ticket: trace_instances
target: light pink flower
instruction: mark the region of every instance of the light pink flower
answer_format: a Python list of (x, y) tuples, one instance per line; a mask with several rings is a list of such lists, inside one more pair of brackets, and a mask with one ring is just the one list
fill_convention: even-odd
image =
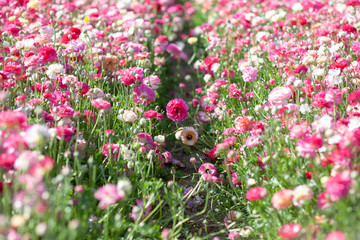
[(339, 231), (334, 231), (330, 233), (325, 237), (325, 239), (323, 240), (346, 240), (346, 235), (343, 233)]
[(92, 106), (93, 106), (98, 109), (110, 109), (112, 108), (110, 103), (107, 101), (103, 99), (99, 98), (97, 99), (95, 99), (91, 101)]
[(257, 72), (259, 71), (257, 69), (252, 67), (253, 66), (249, 66), (247, 67), (246, 68), (242, 70), (243, 78), (244, 82), (251, 82), (255, 80), (258, 76)]
[(285, 189), (277, 192), (272, 196), (271, 200), (272, 204), (275, 209), (284, 209), (292, 205), (293, 195), (293, 191), (291, 190)]
[(125, 193), (123, 191), (119, 191), (116, 185), (114, 184), (105, 184), (107, 185), (101, 187), (95, 192), (94, 197), (100, 201), (99, 204), (99, 206), (101, 209), (105, 209), (109, 206), (116, 204), (117, 202), (121, 200), (125, 197)]
[(291, 98), (292, 97), (292, 93), (290, 89), (287, 87), (275, 87), (270, 93), (268, 97), (269, 102), (273, 105), (286, 104), (286, 100)]

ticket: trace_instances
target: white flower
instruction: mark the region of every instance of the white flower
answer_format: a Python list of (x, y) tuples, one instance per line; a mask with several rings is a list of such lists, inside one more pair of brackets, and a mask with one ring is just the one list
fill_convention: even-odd
[(117, 189), (120, 191), (124, 191), (126, 193), (131, 191), (132, 187), (131, 183), (129, 182), (131, 181), (125, 180), (119, 180), (117, 184)]
[(154, 139), (157, 143), (163, 143), (165, 140), (165, 136), (161, 135), (157, 135), (159, 136), (155, 136)]
[(51, 79), (55, 79), (57, 76), (57, 75), (65, 73), (65, 69), (62, 64), (56, 63), (55, 64), (51, 64), (48, 68), (48, 70), (46, 72), (47, 76)]
[(36, 124), (27, 129), (25, 139), (27, 143), (30, 147), (34, 147), (45, 144), (45, 143), (49, 141), (50, 137), (49, 128), (43, 125), (37, 124)]
[(310, 108), (309, 104), (302, 104), (301, 106), (300, 104), (300, 109), (299, 109), (302, 114), (310, 113), (311, 112), (311, 108)]
[(24, 50), (27, 51), (28, 51), (35, 48), (35, 44), (34, 46), (35, 40), (33, 39), (28, 39), (24, 40)]
[(358, 117), (352, 117), (348, 125), (348, 130), (351, 131), (359, 127), (360, 127), (360, 118)]
[(128, 123), (131, 123), (137, 120), (138, 117), (137, 114), (130, 110), (124, 110), (124, 112), (123, 113), (118, 115), (117, 118), (121, 121)]

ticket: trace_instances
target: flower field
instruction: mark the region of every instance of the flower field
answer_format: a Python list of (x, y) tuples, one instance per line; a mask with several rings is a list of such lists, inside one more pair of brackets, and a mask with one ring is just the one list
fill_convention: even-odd
[(170, 0), (74, 0), (0, 0), (0, 237), (7, 240), (30, 239), (150, 239), (212, 239), (294, 239), (355, 240), (360, 238), (360, 0), (196, 0), (192, 1)]

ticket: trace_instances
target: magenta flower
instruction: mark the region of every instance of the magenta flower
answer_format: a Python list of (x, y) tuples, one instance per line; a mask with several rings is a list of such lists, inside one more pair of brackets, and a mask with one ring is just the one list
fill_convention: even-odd
[(101, 187), (95, 192), (94, 197), (100, 201), (98, 206), (102, 209), (106, 209), (109, 206), (116, 204), (117, 202), (121, 200), (125, 197), (125, 193), (123, 191), (119, 191), (116, 185), (114, 184), (105, 184), (107, 185)]
[(167, 113), (167, 117), (171, 119), (172, 121), (177, 122), (185, 120), (188, 116), (188, 113), (189, 107), (185, 102), (184, 100), (180, 99), (172, 99), (167, 105), (166, 109)]
[(344, 174), (340, 173), (339, 173), (334, 176), (329, 178), (326, 184), (326, 191), (328, 194), (331, 201), (334, 202), (338, 201), (340, 198), (345, 197), (347, 196), (351, 187), (352, 181), (350, 177)]
[(135, 103), (141, 103), (147, 106), (148, 104), (156, 99), (156, 95), (154, 91), (147, 85), (142, 83), (140, 84), (134, 88), (133, 92), (134, 96), (134, 99)]

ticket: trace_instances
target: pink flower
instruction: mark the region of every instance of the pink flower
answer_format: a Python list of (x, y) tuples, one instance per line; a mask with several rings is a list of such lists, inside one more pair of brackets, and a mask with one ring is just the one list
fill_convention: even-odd
[(135, 81), (137, 81), (141, 82), (144, 78), (144, 71), (142, 68), (138, 67), (133, 67), (125, 70), (121, 77), (121, 83), (123, 83), (125, 85), (129, 85), (134, 84)]
[(170, 44), (166, 47), (166, 51), (170, 54), (174, 56), (178, 56), (182, 53), (181, 52), (180, 48), (176, 45), (172, 43)]
[(26, 127), (27, 125), (27, 118), (24, 114), (20, 112), (8, 111), (2, 111), (4, 112), (0, 112), (0, 127), (6, 129), (6, 130), (13, 129), (21, 129)]
[(307, 157), (314, 158), (316, 155), (316, 150), (322, 147), (323, 143), (322, 139), (320, 135), (313, 135), (304, 138), (298, 141), (296, 145), (296, 151), (299, 152), (300, 152), (301, 156), (304, 157), (309, 156)]
[(185, 101), (181, 99), (172, 99), (167, 105), (166, 109), (167, 113), (167, 117), (171, 119), (173, 121), (177, 122), (185, 120), (188, 116), (188, 112), (189, 108)]
[(103, 99), (99, 98), (97, 99), (95, 99), (91, 101), (92, 106), (96, 107), (95, 108), (103, 110), (104, 109), (110, 109), (112, 108), (110, 103), (107, 101)]
[(356, 41), (357, 42), (354, 42), (351, 49), (355, 52), (356, 55), (360, 55), (360, 42)]
[(228, 236), (229, 240), (239, 240), (241, 237), (239, 233), (240, 232), (234, 231), (232, 232), (230, 232)]
[(328, 207), (329, 207), (331, 202), (330, 203), (329, 195), (325, 192), (323, 192), (318, 195), (317, 204), (317, 205), (320, 209), (324, 209)]
[(134, 141), (139, 143), (140, 147), (140, 151), (144, 152), (148, 152), (154, 148), (154, 142), (152, 136), (146, 133), (139, 133), (134, 137)]
[(346, 240), (346, 235), (343, 233), (339, 231), (334, 231), (330, 233), (325, 237), (325, 239), (323, 240)]
[(290, 206), (291, 206), (293, 198), (293, 191), (291, 190), (285, 189), (277, 192), (272, 196), (271, 200), (272, 204), (275, 209), (284, 209)]
[(243, 78), (244, 82), (251, 82), (255, 80), (258, 76), (257, 72), (259, 71), (257, 69), (252, 67), (253, 66), (249, 66), (247, 67), (243, 70), (242, 69)]
[(199, 111), (197, 114), (197, 120), (200, 122), (205, 123), (209, 123), (211, 119), (207, 114), (208, 113), (202, 112), (204, 111)]
[(66, 141), (70, 141), (75, 132), (75, 129), (71, 127), (62, 126), (58, 126), (57, 128), (56, 126), (57, 138), (57, 139)]
[(201, 165), (198, 171), (202, 176), (202, 178), (206, 180), (207, 179), (212, 177), (216, 177), (217, 173), (217, 169), (216, 168), (213, 164), (209, 163), (205, 163)]
[[(147, 217), (150, 213), (152, 209), (152, 205), (151, 204), (147, 206), (142, 215), (142, 217), (140, 214), (142, 211), (144, 207), (144, 203), (143, 200), (137, 199), (136, 202), (137, 204), (132, 206), (132, 211), (129, 215), (129, 216), (133, 221), (137, 221), (141, 216), (141, 219), (143, 219)], [(145, 204), (146, 206), (146, 203)]]
[(70, 105), (62, 105), (58, 107), (57, 108), (58, 111), (55, 114), (60, 117), (66, 119), (66, 118), (70, 118), (73, 117), (75, 111), (74, 110)]
[(278, 234), (281, 239), (294, 239), (298, 237), (300, 233), (301, 229), (302, 228), (300, 224), (292, 223), (288, 224), (286, 224), (279, 229)]
[(108, 208), (107, 207), (115, 204), (119, 201), (123, 199), (125, 197), (125, 193), (122, 191), (120, 191), (118, 190), (116, 185), (114, 184), (105, 184), (107, 185), (101, 187), (95, 192), (94, 197), (100, 201), (99, 203), (99, 207), (102, 209)]
[(350, 177), (344, 174), (340, 173), (339, 173), (334, 176), (329, 178), (326, 184), (326, 191), (328, 194), (331, 201), (334, 202), (338, 201), (340, 198), (345, 197), (348, 195), (351, 185), (352, 181)]
[(134, 96), (134, 99), (135, 103), (141, 103), (145, 105), (145, 106), (156, 99), (156, 95), (154, 91), (147, 85), (142, 83), (140, 84), (134, 88), (133, 92)]
[(102, 154), (106, 157), (109, 157), (111, 153), (111, 160), (116, 160), (118, 158), (119, 154), (120, 145), (118, 144), (116, 144), (106, 143), (101, 149)]
[(266, 196), (267, 192), (268, 191), (264, 188), (262, 187), (254, 187), (250, 189), (249, 189), (247, 193), (246, 194), (246, 199), (252, 201), (260, 200), (264, 198)]
[(268, 97), (269, 102), (273, 105), (285, 104), (287, 99), (289, 99), (292, 97), (292, 93), (290, 89), (287, 87), (275, 87), (270, 93)]

